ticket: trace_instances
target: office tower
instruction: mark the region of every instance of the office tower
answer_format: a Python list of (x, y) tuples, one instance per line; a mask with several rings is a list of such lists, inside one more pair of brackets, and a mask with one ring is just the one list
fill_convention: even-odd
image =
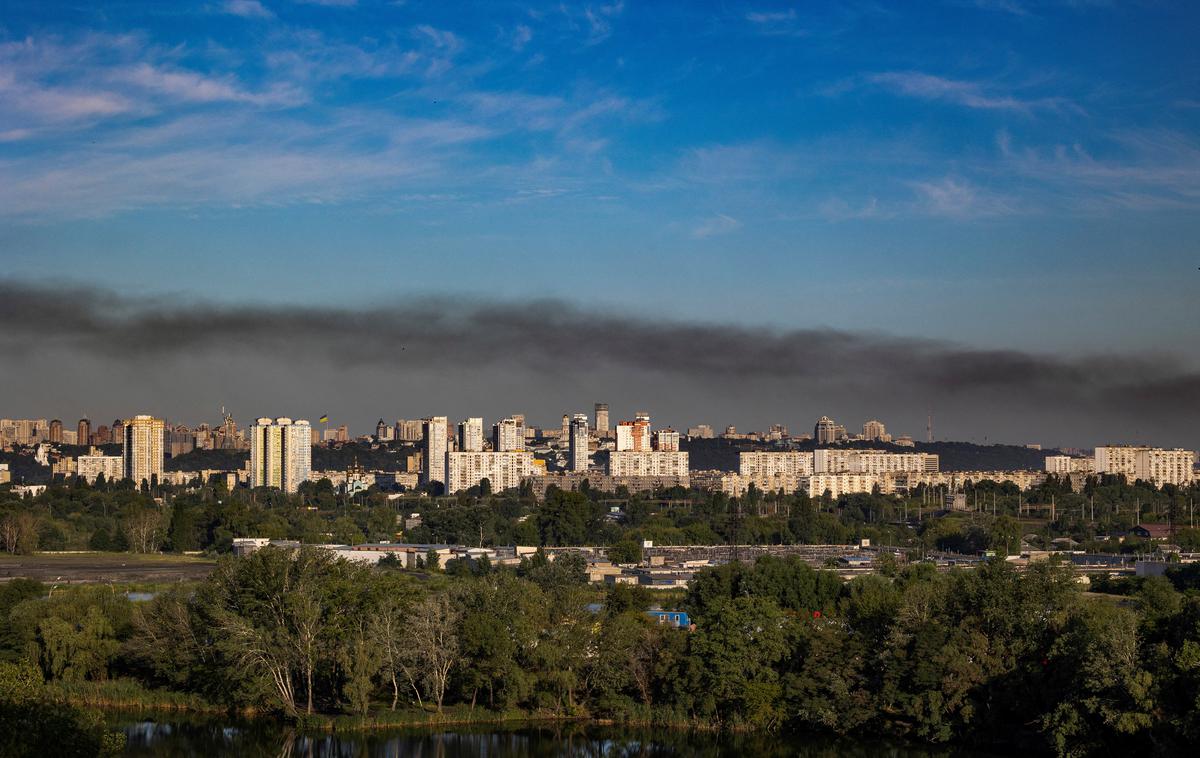
[(608, 404), (604, 403), (596, 403), (594, 407), (594, 426), (598, 437), (607, 437), (609, 429), (609, 411)]
[(429, 417), (423, 421), (423, 437), (425, 464), (422, 480), (425, 484), (436, 482), (446, 485), (446, 459), (448, 444), (448, 420), (445, 416)]
[(877, 420), (869, 420), (863, 424), (862, 439), (869, 441), (878, 441), (891, 442), (891, 437), (886, 431), (885, 425)]
[(91, 444), (91, 427), (90, 420), (86, 418), (81, 418), (77, 424), (77, 439), (76, 444), (81, 445), (87, 445)]
[(822, 416), (815, 424), (813, 436), (818, 444), (829, 444), (837, 441), (837, 425), (833, 420), (826, 416)]
[(458, 424), (458, 439), (457, 450), (463, 452), (479, 452), (483, 450), (483, 418), (474, 417), (466, 419)]
[(48, 431), (48, 441), (52, 443), (63, 443), (63, 425), (61, 419), (54, 419), (49, 422)]
[(569, 436), (569, 452), (570, 470), (578, 472), (587, 471), (589, 467), (589, 437), (588, 420), (586, 414), (579, 413), (574, 415), (570, 423)]
[(311, 426), (307, 420), (293, 420), (286, 417), (275, 418), (259, 417), (250, 430), (251, 437), (250, 444), (251, 455), (250, 468), (252, 487), (274, 487), (289, 493), (295, 493), (303, 482), (308, 480), (311, 468)]
[(521, 451), (525, 449), (525, 433), (523, 419), (513, 416), (501, 420), (493, 425), (493, 442), (492, 446), (494, 452), (504, 452)]
[(148, 415), (138, 415), (130, 419), (114, 424), (122, 429), (123, 440), (124, 476), (138, 484), (155, 480), (163, 473), (165, 421)]
[(669, 429), (664, 429), (654, 433), (654, 449), (663, 452), (678, 452), (680, 444), (680, 434), (676, 431)]

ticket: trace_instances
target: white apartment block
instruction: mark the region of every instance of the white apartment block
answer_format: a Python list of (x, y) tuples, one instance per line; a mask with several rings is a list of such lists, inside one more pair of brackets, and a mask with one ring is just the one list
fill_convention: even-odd
[(619, 422), (616, 428), (616, 451), (648, 452), (652, 450), (651, 439), (651, 427), (648, 417), (631, 422), (627, 421)]
[(835, 473), (819, 473), (800, 479), (800, 488), (811, 497), (821, 497), (828, 491), (834, 499), (850, 493), (870, 493), (878, 485), (882, 491), (883, 485), (880, 477), (874, 474), (859, 473), (842, 471)]
[(463, 420), (458, 426), (458, 450), (466, 452), (483, 452), (483, 419), (476, 417)]
[(1165, 449), (1135, 446), (1103, 446), (1095, 448), (1094, 469), (1096, 474), (1123, 474), (1128, 481), (1143, 480), (1160, 487), (1166, 484), (1185, 485), (1190, 483), (1194, 476), (1195, 451), (1179, 449)]
[(506, 452), (523, 451), (525, 447), (525, 428), (522, 420), (509, 416), (493, 425), (493, 452)]
[(589, 467), (589, 440), (590, 436), (588, 424), (588, 418), (585, 413), (574, 414), (571, 420), (569, 430), (569, 454), (570, 470), (576, 472), (587, 471)]
[(890, 472), (934, 472), (939, 470), (939, 458), (936, 454), (920, 453), (894, 453), (878, 450), (859, 450), (838, 448), (832, 449), (827, 448), (813, 451), (813, 474), (846, 472), (878, 474)]
[(296, 493), (301, 484), (310, 478), (311, 468), (311, 426), (307, 420), (294, 420), (286, 417), (275, 418), (261, 417), (250, 427), (250, 487), (274, 487), (288, 493)]
[(522, 481), (540, 473), (540, 469), (535, 466), (532, 452), (516, 451), (507, 452), (451, 452), (446, 455), (446, 493), (451, 494), (479, 485), (485, 478), (489, 480), (493, 491), (498, 492), (519, 487)]
[(163, 473), (165, 422), (148, 415), (138, 415), (124, 422), (123, 437), (123, 471), (125, 478), (131, 479), (138, 484), (151, 481)]
[(939, 470), (939, 458), (937, 454), (917, 453), (893, 453), (874, 451), (852, 451), (849, 461), (849, 471), (858, 473), (881, 474), (892, 472), (935, 472)]
[(760, 478), (765, 479), (782, 476), (791, 477), (811, 476), (814, 472), (814, 452), (787, 452), (749, 451), (739, 453), (739, 474), (752, 480)]
[(448, 422), (446, 417), (441, 416), (427, 418), (423, 422), (424, 456), (424, 469), (422, 483), (439, 482), (447, 485), (446, 474), (446, 458), (448, 450)]
[(1080, 458), (1064, 455), (1045, 456), (1044, 472), (1061, 476), (1075, 474), (1090, 474), (1095, 472), (1095, 458)]
[(654, 442), (654, 449), (663, 452), (678, 452), (680, 444), (680, 434), (676, 431), (669, 429), (663, 429), (653, 434)]
[(76, 461), (76, 475), (82, 478), (90, 484), (94, 483), (101, 474), (104, 476), (106, 483), (121, 479), (123, 475), (123, 458), (119, 456), (107, 456), (95, 454), (80, 455)]
[(615, 477), (634, 477), (639, 476), (662, 477), (679, 477), (686, 480), (689, 472), (688, 452), (643, 451), (617, 451), (609, 453), (608, 475)]

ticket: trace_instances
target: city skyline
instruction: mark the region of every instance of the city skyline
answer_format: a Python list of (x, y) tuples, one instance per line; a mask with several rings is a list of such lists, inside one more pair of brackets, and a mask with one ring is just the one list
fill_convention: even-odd
[(1200, 230), (1199, 54), (1188, 33), (1200, 18), (1195, 4), (953, 0), (897, 8), (868, 4), (563, 2), (459, 7), (376, 1), (202, 0), (86, 9), (59, 2), (10, 2), (0, 29), (0, 348), (19, 370), (0, 375), (0, 394), (16, 415), (66, 413), (114, 416), (140, 409), (198, 419), (225, 405), (240, 415), (335, 411), (358, 429), (378, 418), (452, 411), (493, 418), (520, 408), (539, 418), (586, 410), (597, 396), (618, 406), (652, 406), (670, 425), (796, 426), (818, 416), (885, 419), (918, 438), (932, 409), (940, 437), (1071, 446), (1120, 439), (1195, 447), (1200, 374), (1195, 241)]

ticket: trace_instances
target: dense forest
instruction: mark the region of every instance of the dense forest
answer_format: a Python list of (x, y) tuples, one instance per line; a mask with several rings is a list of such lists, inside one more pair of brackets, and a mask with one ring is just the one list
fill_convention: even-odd
[(194, 698), (213, 707), (258, 709), (302, 724), (329, 717), (383, 720), (402, 714), (537, 714), (709, 728), (877, 734), (935, 743), (951, 742), (1070, 755), (1127, 750), (1171, 755), (1200, 740), (1200, 577), (1193, 570), (1129, 583), (1123, 598), (1082, 593), (1069, 567), (1044, 562), (1021, 574), (1003, 560), (943, 574), (920, 564), (844, 582), (794, 559), (763, 558), (753, 565), (734, 563), (700, 572), (678, 606), (690, 614), (694, 629), (677, 629), (654, 622), (647, 590), (622, 585), (604, 591), (585, 585), (582, 559), (568, 555), (549, 563), (538, 554), (515, 570), (453, 562), (446, 574), (354, 566), (318, 549), (264, 549), (247, 558), (224, 557), (209, 579), (136, 603), (106, 587), (77, 587), (53, 592), (23, 579), (0, 587), (0, 677), (22, 681), (23, 702), (0, 696), (4, 725), (20, 728), (38, 708), (78, 693), (135, 689), (162, 699)]

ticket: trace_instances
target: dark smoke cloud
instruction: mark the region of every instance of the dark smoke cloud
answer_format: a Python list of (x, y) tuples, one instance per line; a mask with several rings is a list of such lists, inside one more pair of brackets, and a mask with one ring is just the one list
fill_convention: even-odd
[(790, 387), (798, 394), (868, 395), (880, 402), (1019, 408), (1030, 414), (1052, 409), (1111, 416), (1148, 416), (1147, 423), (1186, 413), (1191, 424), (1200, 392), (1200, 374), (1174, 357), (1161, 355), (1104, 355), (1066, 356), (976, 348), (935, 340), (823, 329), (778, 329), (662, 320), (581, 310), (560, 301), (496, 302), (449, 298), (406, 299), (395, 305), (360, 309), (245, 304), (227, 305), (184, 298), (138, 298), (86, 287), (61, 287), (0, 280), (0, 339), (9, 355), (45, 350), (129, 363), (177, 360), (214, 351), (272, 357), (301, 354), (308, 361), (399, 370), (486, 369), (498, 376), (508, 369), (540, 372), (547, 385), (569, 375), (595, 371), (618, 377), (627, 372), (657, 372), (702, 397), (721, 388), (735, 392), (765, 384)]

